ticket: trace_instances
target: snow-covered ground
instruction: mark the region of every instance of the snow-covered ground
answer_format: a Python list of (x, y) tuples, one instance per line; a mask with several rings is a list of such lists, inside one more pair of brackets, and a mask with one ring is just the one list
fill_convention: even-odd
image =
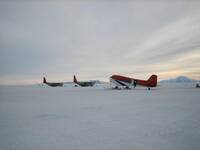
[(112, 90), (102, 86), (91, 88), (72, 87), (68, 86), (60, 88), (54, 88), (43, 86), (0, 86), (0, 149), (3, 150), (200, 150), (200, 89), (195, 88), (194, 84), (163, 84), (149, 91), (145, 88), (138, 88), (131, 90)]

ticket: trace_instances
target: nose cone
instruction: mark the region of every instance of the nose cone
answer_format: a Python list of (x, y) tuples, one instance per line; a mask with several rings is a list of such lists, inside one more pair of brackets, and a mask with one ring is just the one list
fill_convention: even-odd
[(117, 80), (117, 76), (115, 75), (113, 75), (109, 78), (111, 83), (116, 80)]
[(117, 75), (113, 75), (109, 78), (112, 79), (117, 79)]

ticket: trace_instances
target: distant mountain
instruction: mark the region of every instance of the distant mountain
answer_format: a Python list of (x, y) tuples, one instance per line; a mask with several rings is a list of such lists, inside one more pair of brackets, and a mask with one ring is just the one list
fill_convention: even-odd
[(160, 83), (186, 83), (197, 82), (198, 80), (191, 79), (185, 76), (179, 76), (177, 77), (172, 79), (164, 80), (160, 81)]

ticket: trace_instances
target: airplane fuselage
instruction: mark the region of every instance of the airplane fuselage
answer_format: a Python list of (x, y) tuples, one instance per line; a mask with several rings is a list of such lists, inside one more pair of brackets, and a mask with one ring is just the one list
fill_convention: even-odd
[(45, 84), (49, 85), (47, 86), (56, 87), (62, 87), (63, 85), (63, 83), (54, 83), (46, 82)]
[(89, 82), (85, 81), (87, 82), (81, 81), (83, 82), (77, 82), (75, 83), (82, 87), (95, 86), (93, 85), (96, 83), (92, 82), (87, 81)]
[(57, 83), (59, 82), (55, 83), (57, 82), (47, 82), (45, 77), (43, 77), (43, 83), (49, 86), (54, 87), (62, 87), (63, 85), (63, 83), (61, 82)]

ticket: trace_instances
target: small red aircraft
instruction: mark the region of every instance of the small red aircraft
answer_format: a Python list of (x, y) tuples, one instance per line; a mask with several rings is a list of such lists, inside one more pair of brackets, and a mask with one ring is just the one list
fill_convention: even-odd
[(157, 75), (151, 75), (151, 76), (148, 80), (144, 80), (136, 79), (128, 77), (117, 75), (112, 75), (110, 78), (110, 82), (114, 84), (116, 86), (113, 88), (117, 89), (121, 87), (124, 88), (129, 89), (133, 87), (135, 88), (138, 85), (148, 87), (148, 90), (150, 90), (150, 87), (156, 87), (157, 85)]

